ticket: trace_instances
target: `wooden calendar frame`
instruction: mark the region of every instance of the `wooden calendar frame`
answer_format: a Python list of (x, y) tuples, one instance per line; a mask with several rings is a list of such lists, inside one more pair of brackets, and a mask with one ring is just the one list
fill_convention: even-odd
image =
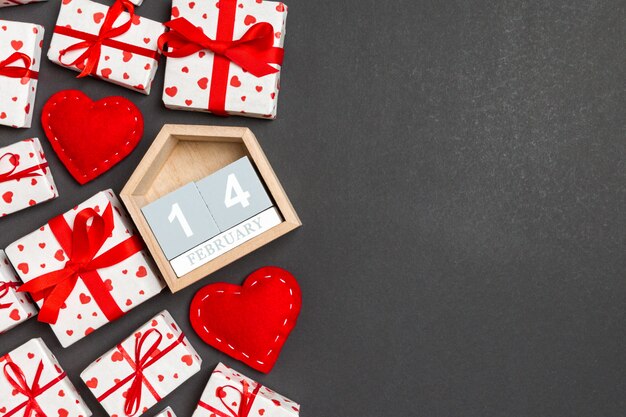
[[(190, 285), (285, 234), (301, 226), (301, 222), (253, 133), (248, 128), (236, 127), (181, 125), (166, 124), (160, 132), (121, 192), (120, 195), (166, 282), (172, 292), (176, 292)], [(246, 155), (250, 157), (283, 219), (282, 223), (240, 245), (181, 277), (177, 277), (140, 209), (146, 205), (190, 182), (199, 180)]]

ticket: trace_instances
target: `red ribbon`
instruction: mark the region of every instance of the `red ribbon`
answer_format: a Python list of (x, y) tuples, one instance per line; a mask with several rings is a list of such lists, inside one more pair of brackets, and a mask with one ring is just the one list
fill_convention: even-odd
[[(96, 399), (101, 402), (130, 381), (132, 381), (126, 395), (124, 410), (126, 416), (132, 417), (138, 412), (141, 402), (143, 388), (144, 384), (158, 402), (161, 399), (144, 375), (144, 371), (149, 367), (158, 361), (182, 342), (185, 334), (181, 333), (178, 339), (164, 349), (159, 351), (158, 349), (163, 337), (160, 331), (156, 329), (150, 329), (135, 341), (135, 345), (134, 358), (131, 359), (121, 344), (116, 347), (122, 354), (133, 368), (133, 372), (125, 378), (119, 381)], [(157, 334), (157, 338), (144, 352), (144, 345), (151, 334)]]
[[(60, 34), (83, 40), (60, 51), (59, 60), (63, 65), (70, 66), (78, 66), (82, 64), (85, 65), (77, 78), (83, 77), (96, 73), (97, 67), (100, 59), (102, 47), (104, 45), (132, 53), (142, 55), (157, 60), (159, 56), (158, 51), (156, 51), (134, 45), (116, 41), (113, 39), (127, 32), (131, 27), (134, 16), (134, 5), (127, 0), (117, 0), (108, 10), (98, 34), (96, 35), (76, 30), (62, 26), (56, 26), (54, 32)], [(66, 64), (62, 62), (62, 58), (67, 52), (86, 49), (80, 56), (70, 63)], [(129, 20), (117, 27), (112, 26), (118, 18), (125, 10), (129, 15)]]
[(225, 114), (225, 105), (230, 63), (234, 63), (259, 78), (279, 71), (269, 64), (277, 64), (282, 65), (284, 54), (283, 48), (274, 47), (274, 30), (271, 24), (264, 22), (254, 24), (239, 40), (233, 40), (234, 24), (237, 7), (237, 0), (220, 0), (216, 39), (212, 40), (185, 18), (178, 18), (164, 24), (171, 30), (160, 36), (158, 42), (159, 48), (165, 56), (176, 58), (185, 57), (202, 50), (208, 50), (214, 53), (214, 59), (209, 98), (209, 111), (218, 114)]
[[(200, 400), (198, 405), (221, 417), (248, 417), (256, 397), (262, 386), (258, 383), (255, 382), (255, 388), (252, 392), (248, 389), (250, 388), (248, 381), (242, 380), (243, 390), (240, 390), (236, 387), (232, 385), (221, 386), (216, 389), (216, 397), (219, 398), (223, 405), (231, 414), (231, 416)], [(232, 409), (224, 400), (227, 388), (233, 389), (239, 393), (241, 397), (238, 410)]]
[(8, 182), (9, 181), (40, 176), (42, 175), (41, 171), (49, 167), (47, 162), (41, 164), (35, 165), (29, 168), (16, 172), (19, 165), (19, 159), (18, 155), (8, 152), (1, 156), (0, 157), (0, 161), (8, 156), (12, 168), (8, 171), (0, 174), (0, 183)]
[(36, 398), (66, 377), (66, 372), (60, 374), (46, 385), (40, 386), (40, 380), (44, 365), (40, 360), (36, 373), (30, 386), (28, 384), (25, 376), (21, 368), (13, 362), (6, 363), (3, 369), (4, 376), (14, 390), (27, 397), (28, 399), (13, 409), (5, 413), (2, 417), (9, 417), (15, 414), (23, 408), (25, 408), (24, 417), (29, 417), (33, 416), (42, 417), (47, 417), (36, 400)]
[[(18, 288), (19, 284), (18, 282), (0, 282), (0, 299), (4, 298), (8, 294), (10, 289), (13, 288)], [(6, 309), (10, 307), (13, 303), (0, 303), (0, 309)]]
[[(23, 78), (38, 79), (38, 72), (30, 69), (32, 62), (31, 58), (26, 54), (18, 52), (15, 52), (3, 61), (0, 61), (0, 76), (10, 77), (11, 78)], [(25, 66), (13, 66), (11, 65), (21, 60)]]
[[(77, 283), (78, 279), (82, 279), (90, 293), (109, 321), (113, 321), (124, 314), (107, 289), (97, 270), (115, 265), (142, 250), (142, 242), (136, 235), (132, 236), (96, 257), (96, 255), (110, 236), (114, 228), (113, 209), (109, 202), (102, 216), (98, 214), (91, 208), (82, 209), (77, 215), (71, 229), (61, 214), (48, 222), (51, 231), (62, 248), (69, 258), (64, 267), (58, 270), (44, 274), (22, 285), (18, 291), (23, 292), (29, 292), (35, 301), (44, 300), (38, 316), (38, 321), (54, 324), (57, 322), (59, 311)], [(91, 225), (86, 225), (91, 218)]]

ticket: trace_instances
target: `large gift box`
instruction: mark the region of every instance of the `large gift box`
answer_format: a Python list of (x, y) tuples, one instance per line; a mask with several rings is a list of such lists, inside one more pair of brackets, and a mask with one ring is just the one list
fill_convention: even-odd
[(200, 370), (201, 366), (201, 359), (173, 319), (166, 310), (157, 315), (122, 342), (99, 358), (81, 373), (81, 377), (91, 391), (110, 416), (139, 416), (150, 408)]
[(5, 7), (20, 5), (23, 5), (32, 3), (43, 2), (48, 0), (0, 0), (0, 8)]
[(54, 356), (41, 339), (32, 339), (0, 358), (0, 412), (3, 417), (46, 417), (91, 417), (91, 412), (87, 407)]
[(220, 363), (213, 372), (192, 417), (255, 417), (259, 416), (270, 417), (299, 417), (300, 405), (279, 394), (251, 379)]
[(56, 186), (38, 138), (31, 138), (13, 144), (0, 149), (0, 217), (58, 197)]
[(80, 76), (91, 75), (145, 94), (150, 94), (151, 85), (157, 70), (159, 55), (157, 45), (158, 38), (166, 29), (161, 23), (136, 15), (132, 4), (127, 0), (116, 0), (111, 7), (87, 0), (62, 1), (56, 25), (48, 53), (48, 58), (57, 64), (80, 72)]
[(217, 3), (209, 1), (191, 2), (184, 0), (173, 0), (172, 20), (166, 24), (171, 30), (162, 36), (159, 45), (167, 59), (163, 97), (165, 106), (172, 109), (208, 111), (218, 114), (240, 115), (272, 119), (276, 117), (280, 72), (282, 62), (287, 8), (282, 2), (247, 0), (221, 0)]
[(28, 298), (25, 294), (17, 292), (17, 290), (21, 284), (20, 280), (9, 262), (4, 252), (0, 249), (0, 333), (6, 332), (24, 321), (37, 314), (37, 310), (34, 304)]
[(29, 292), (40, 307), (38, 320), (49, 323), (62, 346), (66, 347), (159, 293), (164, 286), (152, 262), (147, 256), (143, 243), (136, 233), (128, 216), (111, 190), (101, 192), (65, 213), (52, 219), (45, 225), (7, 247), (5, 252), (24, 283), (19, 290)]
[(17, 128), (30, 128), (34, 109), (39, 67), (44, 35), (44, 28), (39, 25), (27, 23), (0, 20), (0, 124)]

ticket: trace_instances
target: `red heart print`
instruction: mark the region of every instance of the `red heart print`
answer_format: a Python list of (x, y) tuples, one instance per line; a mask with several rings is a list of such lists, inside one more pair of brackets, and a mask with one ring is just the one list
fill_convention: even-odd
[(241, 286), (225, 283), (218, 283), (205, 286), (196, 293), (190, 305), (190, 320), (193, 328), (203, 341), (217, 349), (245, 363), (256, 370), (267, 373), (272, 369), (287, 338), (295, 326), (301, 307), (301, 292), (295, 277), (284, 269), (270, 266), (262, 268), (252, 273)]
[(2, 196), (3, 200), (7, 203), (12, 203), (13, 195), (14, 195), (13, 192), (9, 191), (6, 191)]
[(105, 14), (101, 12), (96, 12), (98, 13), (94, 13), (93, 18), (93, 19), (96, 24), (100, 24), (102, 20), (105, 16)]
[(88, 387), (92, 389), (94, 389), (97, 387), (98, 383), (98, 379), (95, 377), (92, 378), (85, 382)]
[(176, 96), (176, 95), (178, 91), (177, 87), (173, 86), (175, 87), (169, 87), (165, 88), (165, 92), (168, 96), (172, 97)]
[(79, 296), (80, 302), (83, 304), (87, 304), (91, 301), (91, 297), (83, 293), (82, 292)]
[(23, 274), (25, 275), (26, 274), (29, 272), (29, 265), (26, 263), (21, 263), (17, 265), (17, 269)]
[(11, 46), (17, 51), (23, 47), (23, 42), (19, 40), (12, 40), (11, 42)]
[(181, 357), (181, 361), (187, 365), (187, 366), (191, 366), (193, 364), (193, 360), (192, 355), (185, 355)]
[(63, 250), (60, 249), (56, 251), (54, 257), (56, 259), (59, 261), (63, 261), (65, 260), (65, 256)]
[(208, 85), (208, 78), (206, 77), (202, 77), (204, 78), (199, 79), (197, 83), (200, 88), (204, 90), (207, 89)]
[(240, 87), (241, 85), (241, 83), (238, 77), (236, 75), (232, 77), (230, 81), (230, 85), (234, 87)]
[(144, 125), (142, 113), (132, 102), (122, 97), (107, 97), (95, 102), (78, 90), (66, 90), (54, 94), (44, 106), (42, 117), (43, 128), (54, 150), (73, 177), (81, 184), (85, 184), (106, 172), (130, 154), (142, 138)]
[(111, 359), (114, 362), (120, 362), (124, 360), (124, 358), (121, 352), (117, 351), (116, 351), (112, 354)]
[(21, 318), (18, 309), (13, 309), (10, 314), (9, 316), (12, 320), (17, 321), (19, 321)]
[(257, 21), (255, 17), (251, 15), (247, 15), (244, 19), (244, 24), (246, 25), (250, 25), (256, 23), (256, 21)]
[(137, 271), (136, 274), (137, 277), (142, 278), (147, 276), (147, 270), (144, 266), (140, 266)]

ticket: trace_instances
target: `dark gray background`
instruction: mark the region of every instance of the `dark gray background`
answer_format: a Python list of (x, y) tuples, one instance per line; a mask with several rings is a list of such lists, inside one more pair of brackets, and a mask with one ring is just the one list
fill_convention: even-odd
[[(249, 126), (257, 136), (305, 225), (175, 296), (165, 293), (68, 349), (62, 350), (47, 326), (32, 320), (0, 338), (2, 352), (41, 335), (55, 352), (97, 416), (105, 414), (79, 382), (78, 374), (88, 363), (164, 307), (172, 311), (204, 358), (204, 371), (161, 403), (172, 405), (180, 417), (190, 416), (211, 369), (221, 360), (303, 404), (302, 417), (440, 416), (444, 417), (527, 416), (626, 416), (626, 266), (625, 73), (626, 5), (624, 1), (541, 1), (290, 0), (279, 119), (273, 122), (164, 110), (161, 101), (163, 71), (159, 71), (152, 95), (148, 97), (96, 80), (77, 80), (74, 73), (43, 60), (35, 117), (50, 94), (65, 88), (79, 88), (94, 98), (121, 94), (139, 105), (147, 119), (145, 137), (131, 156), (107, 174), (82, 188), (72, 180), (43, 140), (62, 198), (0, 220), (2, 247), (103, 188), (120, 190), (164, 122)], [(217, 281), (241, 282), (248, 273), (267, 263), (289, 268), (298, 278), (305, 298), (302, 314), (272, 374), (264, 376), (202, 344), (187, 324), (187, 307), (193, 295), (202, 285)], [(47, 48), (60, 0), (43, 4), (1, 9), (0, 17), (45, 24)], [(169, 1), (147, 0), (138, 13), (162, 21), (169, 17)], [(44, 137), (38, 121), (31, 130), (0, 129), (0, 145), (31, 136)]]

